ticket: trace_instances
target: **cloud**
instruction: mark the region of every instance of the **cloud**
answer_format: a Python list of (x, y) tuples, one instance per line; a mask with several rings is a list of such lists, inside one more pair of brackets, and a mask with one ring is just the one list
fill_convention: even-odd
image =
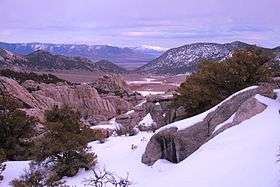
[(158, 51), (165, 51), (169, 49), (170, 48), (166, 48), (158, 46), (144, 45), (141, 46), (146, 49), (150, 49)]
[(85, 0), (81, 1), (73, 0), (46, 0), (42, 1), (34, 0), (0, 0), (0, 18), (1, 16), (0, 40), (4, 41), (25, 42), (31, 41), (69, 43), (106, 44), (110, 43), (114, 45), (131, 46), (137, 46), (146, 45), (166, 47), (174, 47), (188, 43), (205, 41), (214, 42), (227, 42), (233, 40), (240, 40), (247, 41), (270, 47), (279, 45), (280, 15), (278, 8), (280, 5), (280, 0), (258, 0), (257, 4), (254, 0), (183, 0), (102, 0)]
[(158, 36), (156, 37), (163, 35), (163, 33), (161, 32), (149, 32), (133, 31), (129, 31), (131, 32), (126, 32), (122, 33), (123, 36), (136, 37), (154, 37)]

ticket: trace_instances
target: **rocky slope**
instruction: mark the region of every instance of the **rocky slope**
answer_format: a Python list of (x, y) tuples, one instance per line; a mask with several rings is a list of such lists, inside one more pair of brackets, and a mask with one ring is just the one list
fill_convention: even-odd
[(25, 67), (29, 65), (29, 61), (25, 58), (22, 56), (15, 53), (13, 53), (7, 50), (3, 49), (0, 48), (0, 60), (1, 68), (10, 68), (18, 66), (21, 67)]
[(124, 69), (119, 67), (111, 62), (107, 61), (101, 61), (94, 63), (86, 58), (76, 57), (69, 57), (61, 55), (56, 55), (46, 51), (40, 50), (35, 51), (27, 55), (20, 55), (9, 51), (4, 49), (0, 49), (0, 56), (1, 68), (11, 68), (23, 70), (42, 71), (75, 71), (77, 72), (82, 71), (93, 72), (97, 71), (105, 73), (124, 73), (128, 72)]
[(100, 95), (94, 87), (88, 84), (70, 85), (66, 83), (48, 84), (42, 83), (38, 83), (34, 81), (30, 80), (26, 81), (21, 85), (14, 80), (6, 77), (0, 77), (0, 81), (4, 86), (5, 93), (23, 103), (25, 107), (24, 109), (27, 113), (36, 117), (43, 121), (43, 114), (45, 110), (49, 109), (54, 106), (58, 106), (67, 105), (79, 111), (85, 119), (89, 117), (103, 120), (107, 120), (117, 115), (125, 113), (132, 108), (132, 104), (128, 100), (133, 98), (126, 97), (126, 99), (118, 96), (106, 95)]
[(3, 48), (13, 52), (26, 55), (33, 52), (37, 50), (44, 50), (54, 54), (58, 54), (68, 56), (78, 56), (82, 57), (87, 58), (93, 61), (99, 61), (104, 59), (112, 62), (122, 66), (123, 67), (136, 67), (140, 64), (147, 63), (153, 59), (156, 58), (162, 54), (163, 51), (146, 48), (123, 48), (104, 45), (95, 45), (91, 46), (87, 45), (63, 44), (58, 44), (36, 43), (6, 43), (0, 42), (0, 48)]
[[(218, 61), (229, 57), (232, 52), (237, 49), (242, 49), (250, 47), (257, 47), (255, 46), (240, 42), (234, 42), (230, 43), (223, 44), (211, 43), (196, 43), (183, 46), (177, 48), (171, 49), (166, 52), (158, 58), (143, 66), (138, 69), (139, 72), (146, 72), (160, 74), (183, 74), (190, 73), (196, 70), (198, 64), (204, 59)], [(277, 52), (276, 48), (274, 51)], [(271, 49), (266, 49), (269, 50)]]

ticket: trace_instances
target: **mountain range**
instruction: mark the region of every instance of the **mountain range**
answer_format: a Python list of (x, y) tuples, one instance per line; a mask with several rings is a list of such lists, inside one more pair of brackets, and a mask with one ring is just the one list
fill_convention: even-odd
[(265, 48), (237, 41), (230, 43), (223, 44), (213, 43), (197, 43), (186, 45), (176, 48), (171, 49), (167, 51), (159, 57), (153, 60), (149, 63), (137, 69), (138, 72), (152, 73), (157, 74), (184, 74), (194, 72), (197, 68), (197, 66), (203, 59), (215, 61), (219, 61), (224, 59), (230, 56), (234, 50), (239, 49), (252, 48), (258, 48), (271, 51), (276, 54), (276, 59), (280, 61), (280, 47), (272, 49)]
[(0, 48), (2, 48), (15, 53), (26, 55), (38, 50), (42, 50), (47, 51), (53, 54), (55, 54), (74, 57), (78, 56), (80, 57), (87, 58), (94, 62), (102, 60), (107, 60), (127, 69), (134, 69), (141, 66), (158, 57), (163, 53), (162, 49), (159, 49), (147, 46), (137, 47), (123, 47), (125, 48), (111, 46), (107, 45), (88, 45), (66, 44), (60, 44), (38, 43), (6, 43), (0, 42)]
[(89, 72), (93, 72), (116, 73), (124, 73), (128, 71), (116, 65), (111, 62), (103, 60), (97, 62), (93, 62), (86, 58), (78, 57), (70, 57), (62, 55), (53, 54), (49, 52), (42, 50), (38, 50), (26, 55), (22, 55), (11, 52), (5, 49), (0, 49), (0, 59), (1, 69), (6, 68), (23, 70), (32, 71), (56, 71), (54, 72), (62, 71), (69, 71), (82, 72), (84, 71)]
[[(129, 69), (137, 67), (137, 69), (131, 72), (158, 74), (187, 74), (196, 71), (198, 64), (203, 60), (220, 61), (230, 56), (235, 49), (258, 48), (272, 52), (276, 55), (275, 59), (280, 61), (280, 47), (278, 47), (271, 49), (236, 41), (236, 42), (222, 44), (214, 43), (198, 43), (190, 44), (168, 50), (161, 55), (162, 51), (160, 52), (154, 49), (146, 47), (138, 48), (122, 48), (107, 46), (97, 46), (58, 44), (42, 44), (38, 43), (16, 44), (0, 43), (0, 61), (2, 61), (3, 67), (7, 67), (11, 66), (23, 69), (55, 71), (98, 71), (110, 73), (127, 73)], [(111, 61), (107, 59), (115, 59), (115, 61)], [(133, 61), (129, 61), (128, 59), (134, 59)], [(96, 59), (98, 61), (93, 61), (92, 59)], [(155, 59), (151, 59), (153, 55)], [(3, 48), (1, 51), (1, 45)], [(138, 67), (141, 64), (141, 67)]]

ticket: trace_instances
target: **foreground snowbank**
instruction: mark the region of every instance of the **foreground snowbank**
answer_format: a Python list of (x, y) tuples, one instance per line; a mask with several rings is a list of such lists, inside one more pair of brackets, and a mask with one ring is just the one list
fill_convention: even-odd
[[(276, 163), (280, 144), (280, 117), (279, 113), (280, 107), (280, 99), (274, 100), (262, 96), (256, 95), (257, 99), (268, 106), (266, 110), (260, 114), (238, 125), (227, 130), (211, 140), (185, 160), (178, 164), (172, 164), (163, 160), (158, 161), (154, 166), (150, 167), (141, 164), (141, 155), (144, 151), (147, 141), (152, 134), (143, 134), (133, 137), (123, 137), (111, 138), (108, 142), (103, 145), (94, 143), (91, 144), (99, 156), (99, 167), (103, 167), (125, 177), (128, 172), (134, 186), (146, 187), (161, 186), (166, 187), (170, 186), (221, 187), (227, 186), (228, 187), (252, 187), (278, 187), (280, 176), (280, 163)], [(87, 178), (90, 173), (82, 173), (81, 175), (68, 180), (69, 184), (79, 185), (82, 178)], [(131, 149), (132, 143), (139, 147), (135, 150)]]
[[(166, 187), (179, 187), (183, 186), (206, 187), (279, 187), (280, 183), (280, 163), (277, 162), (277, 154), (279, 153), (280, 141), (280, 117), (279, 113), (280, 107), (280, 90), (277, 90), (278, 94), (278, 99), (274, 100), (258, 95), (255, 97), (261, 102), (268, 106), (265, 111), (242, 123), (229, 129), (218, 135), (205, 144), (190, 156), (186, 159), (178, 164), (173, 164), (164, 160), (160, 160), (151, 167), (145, 165), (141, 163), (141, 157), (144, 151), (148, 141), (153, 134), (151, 133), (140, 133), (136, 136), (130, 137), (111, 137), (103, 144), (96, 142), (89, 143), (95, 153), (96, 152), (98, 156), (98, 167), (111, 171), (120, 176), (126, 177), (129, 173), (129, 179), (133, 182), (132, 186), (143, 187), (153, 187), (157, 186)], [(0, 186), (5, 186), (14, 177), (18, 176), (26, 165), (21, 162), (12, 162), (11, 168), (8, 164), (8, 170), (4, 173), (5, 181)], [(86, 179), (92, 176), (91, 172), (80, 171), (79, 175), (72, 178), (66, 178), (67, 184), (75, 186), (83, 186)], [(188, 123), (188, 119), (180, 121), (183, 124)], [(132, 147), (138, 147), (133, 150)]]

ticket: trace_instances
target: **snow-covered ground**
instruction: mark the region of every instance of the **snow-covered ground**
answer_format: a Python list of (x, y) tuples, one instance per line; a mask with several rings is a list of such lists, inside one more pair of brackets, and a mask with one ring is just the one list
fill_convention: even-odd
[(147, 127), (151, 127), (154, 122), (150, 113), (148, 113), (139, 123), (139, 125)]
[(160, 81), (156, 81), (156, 79), (150, 78), (144, 78), (143, 80), (131, 81), (127, 81), (127, 84), (161, 84), (164, 82)]
[(139, 93), (143, 96), (146, 97), (144, 96), (153, 95), (157, 95), (164, 94), (164, 92), (152, 91), (136, 91)]
[[(280, 99), (274, 100), (258, 95), (257, 99), (268, 106), (265, 111), (244, 122), (225, 131), (208, 142), (186, 159), (178, 164), (173, 164), (164, 160), (160, 160), (150, 167), (141, 163), (141, 157), (149, 140), (153, 133), (140, 133), (136, 136), (128, 137), (111, 137), (103, 144), (96, 142), (89, 143), (95, 153), (96, 152), (98, 156), (98, 167), (111, 171), (120, 176), (126, 177), (129, 173), (129, 179), (133, 182), (132, 186), (143, 187), (153, 187), (157, 186), (166, 187), (183, 187), (187, 186), (198, 187), (279, 187), (280, 183), (280, 163), (277, 162), (277, 155), (280, 150), (280, 117), (279, 113), (280, 107)], [(4, 174), (4, 182), (0, 186), (4, 186), (8, 184), (11, 179), (19, 175), (28, 162), (9, 162), (8, 167)], [(78, 175), (74, 177), (65, 179), (69, 185), (83, 186), (84, 180), (92, 176), (91, 172), (80, 171)], [(182, 124), (189, 123), (188, 119), (180, 121)], [(278, 90), (278, 96), (280, 96), (280, 90)], [(132, 146), (138, 147), (132, 150)]]

